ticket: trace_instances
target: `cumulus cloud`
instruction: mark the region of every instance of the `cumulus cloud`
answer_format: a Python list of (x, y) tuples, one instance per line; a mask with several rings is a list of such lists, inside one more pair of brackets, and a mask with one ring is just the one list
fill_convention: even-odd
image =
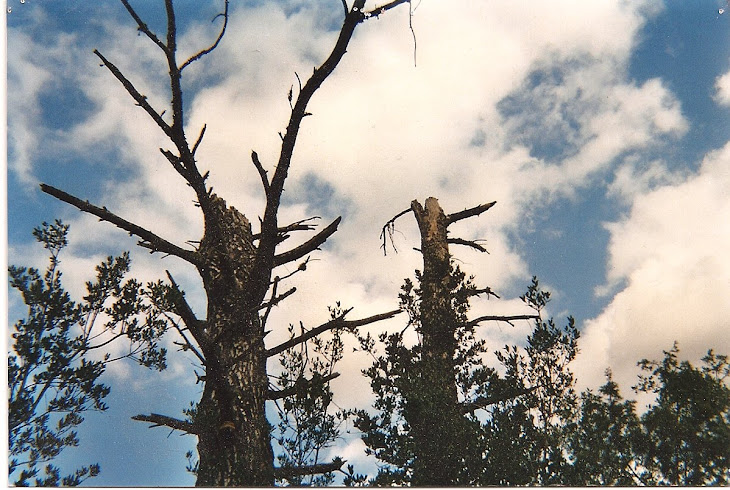
[(730, 299), (727, 294), (730, 283), (730, 267), (726, 252), (730, 246), (730, 205), (727, 198), (727, 190), (730, 183), (730, 146), (729, 142), (725, 147), (708, 155), (704, 160), (698, 174), (678, 184), (663, 186), (636, 198), (629, 215), (624, 220), (606, 225), (611, 234), (607, 288), (620, 289), (600, 315), (586, 323), (581, 342), (582, 350), (576, 370), (581, 373), (581, 383), (595, 386), (600, 381), (604, 369), (610, 366), (625, 391), (635, 380), (636, 362), (643, 358), (658, 358), (678, 340), (683, 357), (698, 360), (710, 347), (725, 353), (730, 345), (727, 319), (730, 314)]
[(730, 72), (729, 72), (717, 78), (715, 86), (716, 90), (715, 99), (719, 104), (723, 105), (730, 106)]
[[(653, 2), (530, 2), (453, 0), (449, 2), (422, 2), (412, 16), (417, 41), (416, 64), (407, 8), (395, 9), (360, 26), (341, 65), (313, 99), (294, 156), (280, 222), (289, 222), (317, 214), (326, 222), (344, 213), (342, 226), (310, 263), (306, 274), (296, 274), (281, 287), (297, 286), (298, 292), (272, 313), (270, 342), (284, 339), (286, 324), (301, 321), (311, 327), (327, 319), (327, 306), (340, 299), (344, 306), (356, 306), (353, 318), (395, 308), (399, 284), (420, 265), (418, 235), (413, 218), (405, 215), (397, 223), (395, 243), (401, 253), (383, 256), (379, 234), (384, 223), (415, 199), (437, 196), (447, 213), (497, 199), (498, 204), (486, 214), (453, 229), (466, 239), (486, 238), (490, 256), (467, 250), (454, 250), (468, 272), (498, 291), (526, 283), (530, 275), (524, 256), (510, 237), (555, 198), (569, 198), (601, 176), (617, 173), (610, 193), (629, 199), (672, 180), (659, 160), (642, 171), (645, 151), (687, 131), (680, 104), (660, 79), (632, 82), (625, 71), (640, 28), (652, 11)], [(298, 76), (304, 80), (327, 55), (336, 38), (339, 9), (327, 10), (318, 2), (276, 2), (232, 12), (229, 30), (218, 50), (190, 67), (186, 131), (193, 142), (204, 124), (208, 126), (197, 155), (202, 171), (210, 170), (213, 189), (256, 223), (265, 203), (260, 181), (248, 155), (255, 149), (268, 169), (273, 170), (290, 108), (285, 96), (292, 86), (296, 97)], [(171, 145), (88, 50), (68, 51), (64, 63), (81, 67), (73, 80), (95, 107), (94, 113), (64, 130), (64, 150), (80, 155), (101, 153), (112, 160), (99, 162), (103, 204), (116, 213), (179, 243), (199, 239), (203, 229), (200, 214), (192, 203), (194, 196), (157, 150)], [(130, 24), (120, 27), (109, 20), (99, 50), (122, 69), (160, 110), (168, 100), (160, 51)], [(133, 246), (108, 225), (71, 213), (73, 254), (89, 258), (83, 250)], [(138, 252), (133, 255), (137, 274), (160, 278), (168, 267), (188, 291), (201, 293), (194, 269)], [(31, 61), (48, 46), (27, 38), (27, 50), (14, 53), (18, 75), (41, 86), (50, 75)], [(369, 391), (358, 373), (364, 360), (353, 357), (341, 370), (348, 373), (338, 380), (347, 400), (361, 402)], [(181, 33), (188, 52), (208, 45), (215, 31), (207, 18)], [(524, 331), (494, 327), (485, 332), (497, 347), (524, 336)], [(476, 305), (474, 313), (514, 313), (520, 302), (506, 300)], [(617, 267), (609, 281), (634, 280), (632, 267)], [(33, 173), (33, 158), (18, 156), (13, 171)], [(188, 294), (198, 313), (205, 310), (203, 295)], [(327, 202), (311, 191), (312, 183), (331, 194)], [(402, 326), (406, 321), (397, 319), (374, 329)], [(77, 263), (79, 282), (89, 261)], [(630, 260), (616, 250), (616, 263)], [(33, 148), (34, 141), (17, 144), (18, 148)], [(306, 236), (292, 237), (292, 247)], [(115, 179), (102, 177), (113, 168)], [(624, 232), (614, 226), (614, 237)]]

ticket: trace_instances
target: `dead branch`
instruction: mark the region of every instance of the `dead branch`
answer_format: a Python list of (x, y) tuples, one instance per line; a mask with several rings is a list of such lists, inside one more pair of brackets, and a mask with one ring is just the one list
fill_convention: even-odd
[(274, 475), (276, 479), (287, 479), (299, 476), (316, 474), (320, 474), (332, 472), (339, 470), (345, 464), (345, 460), (337, 458), (330, 463), (317, 464), (304, 466), (278, 467), (274, 467)]
[[(294, 395), (301, 391), (303, 389), (308, 389), (308, 387), (313, 385), (313, 379), (302, 379), (295, 382), (295, 385), (285, 389), (277, 390), (269, 389), (267, 393), (267, 400), (275, 400)], [(318, 380), (317, 382), (326, 383), (340, 376), (339, 373), (334, 372)]]
[(163, 415), (153, 413), (148, 415), (139, 414), (131, 417), (133, 420), (152, 423), (151, 424), (150, 428), (162, 426), (168, 427), (185, 433), (194, 435), (198, 434), (198, 430), (192, 423), (178, 419)]
[(346, 314), (350, 312), (353, 308), (349, 308), (343, 312), (340, 316), (287, 341), (266, 351), (267, 357), (271, 357), (308, 340), (326, 331), (341, 328), (349, 329), (377, 322), (383, 320), (391, 318), (402, 311), (400, 309), (357, 320), (347, 321), (344, 318)]
[(510, 316), (490, 315), (485, 315), (469, 321), (466, 325), (469, 326), (473, 326), (477, 325), (482, 322), (487, 321), (500, 321), (508, 323), (513, 326), (512, 321), (521, 320), (527, 320), (538, 319), (541, 317), (538, 315), (514, 315)]
[(267, 171), (263, 167), (259, 159), (258, 155), (256, 151), (252, 151), (251, 156), (252, 161), (260, 176), (265, 193), (268, 196), (270, 188), (270, 184), (268, 180)]
[(394, 251), (397, 253), (397, 249), (394, 242), (393, 238), (393, 234), (395, 230), (395, 221), (400, 217), (412, 211), (412, 208), (407, 209), (402, 211), (397, 214), (387, 222), (383, 227), (381, 231), (380, 238), (383, 242), (381, 246), (384, 252), (384, 255), (387, 255), (387, 239), (389, 238)]
[(100, 220), (109, 222), (137, 237), (143, 240), (137, 243), (141, 246), (150, 249), (151, 253), (158, 252), (176, 256), (194, 265), (201, 263), (201, 258), (196, 252), (183, 249), (165, 240), (151, 232), (112, 213), (105, 207), (99, 207), (78, 198), (49, 185), (41, 183), (40, 186), (42, 191), (78, 208), (81, 211), (97, 216)]
[[(365, 0), (354, 0), (352, 8), (347, 11), (336, 42), (329, 56), (319, 67), (315, 68), (311, 76), (300, 90), (293, 106), (285, 132), (282, 136), (282, 143), (279, 157), (274, 174), (270, 182), (270, 191), (268, 195), (262, 223), (261, 236), (259, 243), (259, 251), (253, 273), (253, 277), (266, 277), (274, 266), (291, 260), (288, 256), (284, 262), (281, 257), (272, 261), (277, 243), (277, 216), (285, 181), (287, 177), (302, 120), (308, 115), (307, 106), (312, 97), (337, 66), (345, 54), (350, 41), (357, 26), (374, 14), (364, 12)], [(405, 0), (395, 0), (376, 10), (381, 13), (405, 2)]]
[(460, 220), (474, 216), (477, 216), (486, 211), (495, 205), (496, 201), (493, 202), (479, 205), (475, 207), (458, 212), (447, 215), (447, 223), (450, 224)]
[(495, 298), (500, 299), (500, 296), (491, 290), (491, 288), (487, 287), (486, 288), (478, 289), (475, 290), (470, 293), (470, 296), (477, 296), (481, 294), (487, 294), (487, 298), (490, 296), (494, 296)]
[(121, 0), (121, 2), (128, 12), (138, 24), (138, 31), (142, 32), (167, 54), (168, 48), (148, 27), (142, 20), (136, 12), (130, 5), (127, 0)]
[(149, 103), (146, 96), (140, 94), (136, 88), (117, 67), (103, 56), (96, 48), (93, 52), (100, 58), (102, 62), (109, 70), (122, 84), (138, 105), (143, 108), (168, 137), (173, 138), (173, 132), (172, 128), (162, 117)]
[(468, 246), (477, 250), (484, 253), (489, 253), (486, 248), (485, 248), (474, 241), (457, 238), (448, 238), (447, 243), (459, 245), (463, 245)]
[(338, 217), (328, 226), (304, 243), (290, 250), (274, 256), (274, 266), (278, 266), (301, 258), (311, 252), (318, 249), (331, 235), (335, 233), (341, 221), (341, 217)]
[(193, 62), (198, 60), (215, 49), (219, 44), (225, 33), (229, 17), (228, 13), (229, 5), (229, 0), (225, 0), (224, 7), (224, 12), (217, 15), (213, 18), (212, 22), (214, 21), (219, 17), (223, 16), (223, 25), (218, 36), (213, 44), (207, 48), (202, 50), (191, 57), (182, 64), (179, 69), (180, 72), (190, 64)]

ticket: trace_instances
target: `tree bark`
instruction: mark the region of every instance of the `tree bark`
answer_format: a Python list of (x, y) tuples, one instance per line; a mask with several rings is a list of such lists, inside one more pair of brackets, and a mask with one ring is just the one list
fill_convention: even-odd
[(207, 319), (207, 335), (210, 341), (204, 349), (206, 361), (206, 384), (195, 421), (198, 431), (199, 470), (196, 485), (203, 486), (270, 486), (274, 484), (273, 452), (270, 441), (270, 430), (265, 411), (268, 388), (263, 328), (257, 311), (264, 298), (251, 295), (250, 283), (269, 283), (269, 277), (251, 277), (256, 250), (250, 224), (246, 218), (233, 207), (228, 207), (224, 200), (213, 194), (207, 206), (204, 235), (198, 252), (204, 261), (198, 268), (208, 298)]

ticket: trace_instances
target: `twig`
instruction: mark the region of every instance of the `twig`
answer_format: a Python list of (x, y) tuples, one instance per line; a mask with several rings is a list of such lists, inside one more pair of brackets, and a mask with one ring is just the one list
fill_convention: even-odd
[(393, 235), (395, 228), (395, 221), (400, 217), (412, 211), (413, 209), (409, 208), (402, 211), (397, 214), (387, 222), (383, 227), (380, 236), (380, 238), (383, 242), (381, 246), (384, 252), (384, 255), (387, 255), (387, 238), (390, 238), (391, 245), (396, 253), (398, 253), (397, 249), (393, 240)]
[(467, 240), (458, 238), (448, 238), (446, 243), (469, 246), (481, 252), (485, 253), (489, 253), (486, 248), (485, 248), (474, 241)]
[(196, 61), (212, 51), (216, 48), (222, 39), (225, 33), (229, 17), (228, 12), (229, 4), (229, 0), (225, 0), (224, 7), (224, 12), (219, 14), (214, 17), (212, 21), (215, 21), (218, 17), (222, 16), (224, 18), (223, 25), (219, 34), (217, 38), (213, 44), (209, 47), (203, 50), (192, 56), (181, 65), (179, 69), (180, 72), (190, 64), (195, 61)]

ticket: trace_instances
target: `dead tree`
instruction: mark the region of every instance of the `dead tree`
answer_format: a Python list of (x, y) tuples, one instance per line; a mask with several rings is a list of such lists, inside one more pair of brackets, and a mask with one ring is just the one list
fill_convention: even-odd
[[(184, 342), (205, 365), (205, 387), (193, 421), (189, 422), (158, 414), (142, 415), (135, 418), (192, 434), (198, 437), (199, 464), (197, 484), (205, 486), (270, 486), (274, 484), (276, 471), (265, 408), (266, 400), (281, 396), (270, 390), (266, 367), (267, 359), (287, 348), (307, 341), (313, 335), (301, 335), (280, 346), (266, 348), (264, 341), (266, 322), (271, 307), (286, 298), (292, 291), (279, 293), (272, 273), (277, 267), (304, 259), (323, 244), (338, 228), (340, 217), (299, 246), (283, 251), (278, 248), (291, 232), (313, 229), (306, 220), (282, 227), (277, 219), (281, 200), (302, 120), (308, 115), (307, 106), (311, 98), (340, 62), (357, 26), (363, 22), (409, 1), (393, 0), (371, 11), (364, 10), (365, 0), (355, 0), (350, 8), (344, 0), (344, 21), (331, 53), (302, 86), (294, 101), (273, 174), (268, 172), (255, 151), (251, 153), (252, 162), (259, 174), (266, 202), (258, 233), (254, 233), (249, 219), (206, 185), (207, 173), (201, 175), (196, 160), (196, 152), (205, 134), (205, 125), (193, 141), (186, 133), (181, 75), (188, 66), (214, 50), (224, 36), (229, 16), (227, 0), (218, 37), (213, 44), (181, 62), (177, 59), (177, 26), (172, 0), (166, 0), (167, 30), (165, 37), (154, 33), (126, 0), (120, 0), (136, 23), (137, 29), (159, 47), (167, 62), (171, 103), (165, 110), (153, 106), (115, 64), (98, 51), (93, 52), (166, 136), (173, 147), (159, 150), (167, 161), (192, 189), (204, 218), (204, 232), (197, 249), (183, 248), (136, 224), (126, 220), (104, 207), (97, 206), (49, 185), (40, 184), (43, 191), (138, 237), (140, 246), (156, 252), (177, 257), (195, 266), (200, 275), (207, 298), (206, 319), (197, 318), (170, 276), (174, 312), (184, 325)], [(395, 315), (398, 309), (390, 312), (359, 320), (347, 321), (343, 316), (312, 330), (317, 333), (331, 329), (366, 324)], [(331, 464), (307, 468), (286, 468), (288, 472), (302, 474), (332, 470)]]
[[(401, 212), (385, 225), (382, 236), (384, 250), (397, 218), (412, 212), (416, 219), (420, 231), (423, 268), (420, 279), (419, 332), (421, 340), (420, 357), (416, 372), (406, 373), (411, 379), (408, 390), (401, 394), (405, 397), (405, 417), (410, 427), (414, 455), (412, 484), (419, 486), (451, 486), (465, 483), (462, 476), (464, 466), (463, 455), (469, 440), (476, 437), (476, 431), (469, 428), (464, 414), (487, 404), (486, 399), (467, 404), (460, 402), (455, 376), (457, 343), (456, 332), (458, 328), (490, 320), (510, 322), (515, 320), (534, 319), (537, 315), (484, 316), (465, 322), (460, 319), (453, 303), (452, 259), (448, 244), (466, 245), (486, 253), (483, 246), (474, 241), (448, 237), (448, 226), (465, 218), (477, 216), (491, 208), (496, 201), (446, 215), (435, 197), (429, 197), (422, 206), (417, 200), (412, 201), (410, 208)], [(487, 288), (473, 290), (471, 294), (497, 295)], [(477, 447), (476, 441), (470, 446)]]

